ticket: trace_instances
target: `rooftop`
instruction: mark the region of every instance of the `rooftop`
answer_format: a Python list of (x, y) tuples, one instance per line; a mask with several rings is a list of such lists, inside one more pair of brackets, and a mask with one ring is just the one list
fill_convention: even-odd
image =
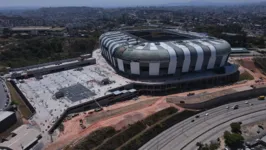
[(43, 30), (47, 30), (54, 31), (64, 30), (66, 28), (62, 27), (58, 27), (44, 26), (27, 26), (23, 27), (14, 27), (10, 29), (13, 31), (26, 31), (37, 30), (41, 30), (39, 31)]
[(13, 114), (14, 114), (14, 112), (6, 111), (0, 111), (0, 123), (2, 121)]
[[(36, 114), (34, 117), (38, 124), (45, 124), (40, 126), (42, 131), (49, 129), (57, 117), (58, 117), (69, 107), (77, 105), (85, 102), (90, 101), (108, 94), (107, 92), (111, 89), (128, 84), (130, 80), (127, 79), (116, 74), (116, 73), (110, 66), (106, 64), (105, 59), (101, 57), (100, 51), (94, 51), (94, 59), (95, 57), (98, 63), (94, 65), (84, 66), (82, 70), (75, 69), (67, 70), (59, 72), (43, 75), (42, 79), (30, 78), (22, 80), (17, 80), (16, 83), (18, 87), (23, 93), (29, 101), (36, 109)], [(56, 99), (54, 94), (60, 91), (64, 93), (63, 97)], [(111, 83), (104, 85), (101, 82), (107, 78), (111, 81)]]
[[(117, 74), (115, 70), (111, 66), (107, 64), (106, 60), (102, 56), (99, 49), (94, 51), (93, 56), (97, 61), (96, 64), (83, 67), (84, 68), (80, 70), (76, 69), (67, 70), (59, 72), (43, 75), (42, 79), (38, 79), (34, 78), (23, 79), (23, 82), (17, 79), (16, 83), (18, 87), (33, 106), (36, 110), (36, 115), (33, 116), (33, 118), (40, 126), (42, 131), (47, 131), (58, 117), (69, 107), (78, 105), (104, 96), (110, 94), (119, 94), (125, 92), (134, 92), (134, 90), (124, 91), (113, 91), (117, 88), (132, 83), (159, 84), (179, 82), (187, 80), (193, 80), (198, 78), (207, 77), (218, 76), (220, 75), (213, 72), (209, 72), (194, 74), (189, 74), (181, 78), (181, 80), (174, 77), (149, 79), (137, 80), (133, 80), (129, 79)], [(235, 66), (226, 66), (226, 73), (231, 73), (237, 69)], [(55, 93), (63, 91), (63, 96), (55, 97)], [(108, 78), (110, 80), (110, 84), (102, 84), (102, 82)]]
[(16, 129), (11, 133), (12, 135), (10, 139), (1, 143), (0, 142), (0, 146), (6, 147), (10, 148), (14, 150), (18, 150), (23, 148), (24, 149), (31, 145), (32, 144), (37, 141), (40, 135), (40, 132), (37, 130), (27, 125), (22, 125)]

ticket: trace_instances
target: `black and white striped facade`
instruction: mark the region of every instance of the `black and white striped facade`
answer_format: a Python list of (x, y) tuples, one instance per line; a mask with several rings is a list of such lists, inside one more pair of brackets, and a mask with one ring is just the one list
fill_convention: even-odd
[(115, 32), (108, 32), (100, 36), (100, 43), (102, 54), (107, 60), (111, 64), (121, 72), (132, 75), (143, 76), (153, 76), (176, 75), (180, 75), (184, 73), (192, 72), (196, 71), (197, 72), (223, 67), (226, 63), (228, 58), (231, 51), (231, 47), (229, 43), (223, 40), (219, 39), (204, 37), (205, 38), (196, 37), (192, 39), (188, 40), (165, 41), (159, 42), (152, 42), (141, 39), (138, 39), (130, 34), (124, 31), (117, 31)]

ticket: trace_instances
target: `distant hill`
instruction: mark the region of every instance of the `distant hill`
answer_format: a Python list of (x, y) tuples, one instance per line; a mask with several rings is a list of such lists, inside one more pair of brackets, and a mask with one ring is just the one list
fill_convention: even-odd
[(244, 2), (216, 2), (208, 0), (192, 0), (188, 2), (186, 2), (170, 3), (162, 5), (163, 6), (167, 7), (170, 6), (217, 6), (234, 5), (243, 5), (247, 4), (262, 3), (266, 3), (265, 1), (254, 1), (252, 0)]
[(0, 5), (0, 11), (13, 10), (28, 10), (37, 9), (41, 7), (1, 7)]

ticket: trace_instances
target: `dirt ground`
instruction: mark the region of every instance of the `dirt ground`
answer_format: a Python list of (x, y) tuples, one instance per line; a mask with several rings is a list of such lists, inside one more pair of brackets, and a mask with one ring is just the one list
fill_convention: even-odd
[[(93, 131), (99, 128), (104, 127), (111, 126), (118, 130), (122, 129), (122, 128), (128, 126), (126, 125), (132, 124), (140, 120), (142, 120), (148, 116), (154, 113), (169, 107), (173, 106), (179, 109), (179, 111), (183, 111), (184, 109), (174, 105), (170, 104), (169, 104), (165, 101), (165, 97), (160, 97), (152, 104), (143, 108), (139, 108), (139, 105), (131, 105), (134, 109), (122, 114), (117, 114), (119, 115), (112, 116), (106, 119), (103, 119), (97, 122), (90, 124), (87, 128), (83, 130), (79, 125), (80, 121), (78, 120), (82, 119), (86, 118), (86, 117), (88, 113), (84, 114), (85, 113), (80, 113), (80, 115), (65, 122), (64, 121), (65, 131), (59, 135), (58, 139), (55, 140), (54, 143), (50, 144), (46, 149), (48, 150), (52, 150), (61, 148), (74, 141), (76, 141), (87, 135)], [(103, 113), (106, 111), (114, 111), (117, 109), (121, 109), (121, 107), (127, 106), (133, 103), (137, 104), (143, 101), (144, 101), (144, 99), (143, 100), (135, 101), (130, 101), (117, 104), (114, 105), (107, 108), (106, 107), (104, 111), (98, 113), (98, 114)], [(145, 102), (150, 102), (148, 101), (146, 99)], [(142, 98), (146, 98), (147, 97), (142, 97)], [(95, 115), (97, 114), (96, 112)]]
[(135, 101), (130, 101), (127, 103), (123, 103), (111, 106), (112, 107), (105, 107), (103, 112), (94, 114), (87, 114), (87, 116), (85, 118), (87, 125), (91, 124), (97, 121), (108, 118), (121, 114), (136, 110), (137, 109), (139, 109), (147, 107), (151, 105), (156, 102), (159, 98), (157, 97), (153, 98), (147, 98), (145, 101), (144, 99)]
[(261, 71), (262, 70), (258, 69), (254, 63), (254, 60), (253, 62), (252, 57), (247, 57), (245, 58), (241, 58), (243, 59), (238, 58), (239, 61), (240, 59), (240, 63), (245, 69), (246, 70), (250, 72), (251, 72), (251, 73), (255, 78), (255, 80), (259, 79), (261, 77), (265, 79), (266, 77)]
[[(245, 125), (241, 127), (242, 129), (242, 134), (245, 139), (245, 140), (252, 141), (250, 140), (255, 140), (262, 137), (266, 135), (266, 120), (260, 120), (262, 121), (252, 123), (250, 124)], [(261, 127), (263, 128), (260, 128)]]
[[(205, 89), (192, 91), (181, 93), (170, 95), (168, 96), (182, 96), (186, 97), (188, 93), (202, 94), (207, 93), (211, 93), (227, 89), (231, 88), (235, 88), (245, 86), (256, 85), (265, 84), (266, 80), (266, 76), (256, 67), (251, 57), (247, 57), (245, 58), (231, 58), (231, 62), (237, 63), (241, 65), (244, 65), (239, 67), (240, 74), (245, 72), (246, 71), (251, 74), (254, 78), (254, 80), (247, 81), (243, 82), (236, 83), (231, 85), (217, 87), (209, 89)], [(239, 60), (241, 59), (241, 63), (239, 63)], [(262, 77), (262, 80), (259, 79)]]
[[(156, 112), (171, 106), (177, 107), (181, 111), (185, 110), (173, 104), (168, 104), (165, 100), (167, 96), (162, 97), (158, 96), (157, 97), (145, 96), (140, 96), (137, 101), (132, 100), (123, 102), (107, 107), (106, 106), (102, 112), (94, 113), (90, 114), (89, 112), (84, 113), (80, 113), (80, 115), (65, 122), (64, 121), (65, 131), (60, 134), (58, 138), (51, 144), (45, 149), (51, 150), (60, 148), (74, 141), (76, 141), (87, 135), (93, 131), (101, 127), (112, 126), (116, 129), (119, 130), (128, 125), (143, 119), (148, 116)], [(246, 71), (254, 76), (254, 80), (247, 81), (233, 84), (228, 86), (222, 86), (209, 89), (198, 90), (170, 95), (168, 96), (187, 96), (187, 94), (192, 92), (196, 94), (200, 94), (216, 92), (218, 91), (236, 87), (247, 86), (258, 84), (264, 84), (266, 77), (256, 67), (254, 63), (250, 57), (244, 58), (230, 58), (230, 62), (244, 65), (239, 67), (240, 74)], [(87, 128), (83, 130), (80, 126), (80, 122), (81, 118), (83, 120), (84, 124)], [(255, 82), (260, 79), (262, 76), (262, 80), (259, 82)]]

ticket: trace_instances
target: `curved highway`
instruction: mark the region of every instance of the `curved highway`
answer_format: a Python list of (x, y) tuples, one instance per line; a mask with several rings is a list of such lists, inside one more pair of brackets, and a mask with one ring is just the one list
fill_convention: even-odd
[[(253, 122), (264, 119), (266, 119), (265, 115), (266, 111), (266, 101), (260, 101), (256, 99), (250, 99), (250, 100), (233, 103), (228, 104), (217, 107), (198, 114), (187, 119), (173, 126), (160, 134), (148, 142), (139, 149), (142, 150), (170, 150), (168, 149), (175, 150), (196, 150), (196, 142), (201, 142), (205, 143), (210, 141), (215, 140), (222, 135), (225, 130), (230, 130), (230, 124), (233, 122), (238, 122), (240, 121), (245, 124)], [(239, 105), (239, 108), (234, 110), (232, 107), (235, 105)]]

